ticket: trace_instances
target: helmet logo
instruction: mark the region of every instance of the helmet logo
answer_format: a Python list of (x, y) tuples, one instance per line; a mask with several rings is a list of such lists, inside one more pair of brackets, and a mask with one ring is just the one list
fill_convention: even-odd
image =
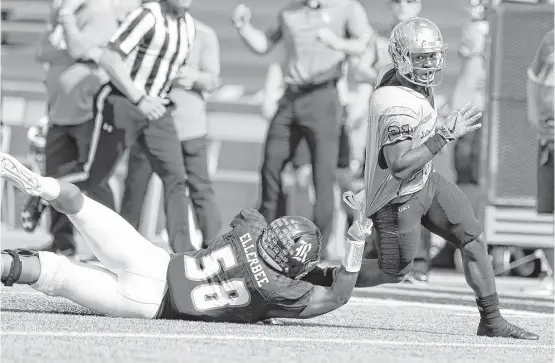
[(295, 254), (292, 258), (303, 263), (306, 261), (308, 252), (310, 252), (312, 245), (307, 243), (303, 241), (301, 246), (295, 248)]

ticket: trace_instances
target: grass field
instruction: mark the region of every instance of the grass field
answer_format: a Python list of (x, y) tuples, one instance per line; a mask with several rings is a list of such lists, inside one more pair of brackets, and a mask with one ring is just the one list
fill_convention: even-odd
[[(538, 304), (551, 307), (551, 313), (537, 311), (535, 302), (522, 309), (529, 310), (502, 309), (504, 317), (541, 335), (539, 341), (518, 341), (510, 339), (477, 337), (475, 333), (479, 318), (475, 307), (456, 303), (428, 304), (420, 302), (418, 296), (409, 302), (401, 295), (420, 291), (409, 284), (393, 288), (384, 287), (376, 289), (384, 298), (372, 297), (374, 289), (359, 290), (347, 305), (335, 312), (319, 318), (304, 321), (282, 320), (280, 325), (253, 325), (111, 318), (98, 316), (65, 299), (48, 297), (26, 287), (4, 288), (1, 293), (2, 303), (2, 336), (1, 352), (2, 362), (117, 362), (121, 363), (158, 362), (224, 362), (229, 363), (242, 362), (377, 362), (381, 363), (400, 362), (465, 362), (534, 363), (553, 362), (554, 323), (551, 302)], [(387, 299), (387, 290), (392, 293)]]

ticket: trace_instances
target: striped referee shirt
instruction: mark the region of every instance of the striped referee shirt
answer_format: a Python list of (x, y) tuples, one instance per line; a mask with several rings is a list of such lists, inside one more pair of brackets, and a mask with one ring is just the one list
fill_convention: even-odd
[(130, 70), (130, 74), (135, 86), (149, 95), (165, 98), (177, 73), (178, 69), (186, 60), (195, 37), (195, 28), (193, 19), (187, 12), (184, 17), (178, 18), (164, 13), (159, 2), (152, 1), (144, 4), (129, 14), (111, 39), (110, 46), (121, 54)]

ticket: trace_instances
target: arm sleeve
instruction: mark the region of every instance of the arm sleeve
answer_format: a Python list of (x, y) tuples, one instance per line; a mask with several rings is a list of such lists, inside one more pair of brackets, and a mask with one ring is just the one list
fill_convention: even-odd
[(149, 31), (154, 28), (155, 22), (155, 18), (151, 10), (141, 7), (133, 11), (127, 16), (110, 41), (110, 47), (118, 52), (125, 57), (131, 53), (145, 38)]

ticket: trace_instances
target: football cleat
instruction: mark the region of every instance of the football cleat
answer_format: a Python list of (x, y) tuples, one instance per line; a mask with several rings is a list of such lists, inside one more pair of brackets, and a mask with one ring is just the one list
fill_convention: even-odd
[(410, 271), (405, 278), (404, 282), (411, 283), (417, 286), (426, 286), (428, 283), (429, 277), (427, 273), (416, 271)]
[(531, 340), (538, 340), (539, 336), (536, 334), (527, 331), (515, 325), (510, 323), (503, 319), (501, 323), (497, 323), (493, 325), (487, 325), (481, 321), (478, 328), (477, 333), (478, 336), (498, 337), (502, 337), (518, 339)]
[(38, 175), (31, 171), (22, 164), (14, 157), (4, 153), (0, 153), (0, 177), (10, 181), (20, 190), (30, 195), (37, 196), (40, 194), (40, 185)]
[(23, 208), (20, 215), (21, 220), (21, 224), (24, 230), (30, 233), (34, 231), (36, 228), (44, 211), (48, 205), (45, 200), (37, 196), (28, 196), (25, 201)]

